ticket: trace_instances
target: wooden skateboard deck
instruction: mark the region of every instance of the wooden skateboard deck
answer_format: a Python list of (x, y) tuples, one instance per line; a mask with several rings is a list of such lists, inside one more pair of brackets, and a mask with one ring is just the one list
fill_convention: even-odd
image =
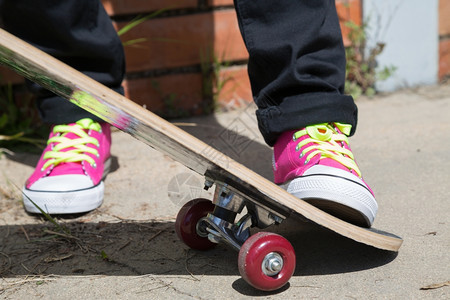
[(392, 251), (398, 251), (402, 243), (402, 239), (394, 235), (373, 229), (362, 228), (343, 221), (324, 212), (302, 200), (291, 195), (283, 189), (182, 130), (126, 98), (10, 34), (0, 28), (0, 62), (18, 73), (76, 104), (118, 128), (160, 151), (206, 178), (208, 182), (221, 184), (247, 200), (253, 202), (258, 206), (283, 217), (287, 217), (293, 212), (300, 214), (305, 218), (350, 239), (381, 249)]
[[(278, 223), (292, 214), (298, 214), (309, 220), (355, 241), (381, 249), (391, 251), (398, 251), (402, 243), (402, 238), (386, 232), (359, 227), (343, 221), (326, 213), (302, 200), (291, 195), (281, 188), (177, 127), (115, 92), (1, 29), (0, 30), (0, 62), (18, 73), (76, 104), (118, 128), (171, 157), (206, 178), (205, 187), (216, 183), (216, 193), (223, 203), (229, 203), (230, 195), (238, 199), (231, 206), (245, 206), (256, 213), (251, 218), (252, 226), (263, 228), (274, 223)], [(209, 217), (198, 220), (195, 231), (202, 233), (198, 226), (203, 219), (210, 226), (205, 234), (213, 243), (218, 236), (239, 250), (239, 270), (246, 281), (255, 287), (264, 290), (274, 290), (284, 285), (292, 274), (295, 267), (295, 255), (291, 245), (287, 245), (278, 237), (274, 238), (262, 233), (249, 237), (243, 224), (249, 220), (240, 221), (233, 226), (219, 218), (215, 218), (216, 210)], [(229, 219), (230, 211), (215, 203), (218, 213), (225, 219)], [(268, 249), (262, 257), (255, 249), (262, 246)], [(186, 213), (191, 207), (183, 207), (180, 212)], [(249, 265), (254, 261), (258, 261), (255, 266)], [(223, 235), (217, 234), (222, 229)], [(231, 214), (234, 221), (233, 209)]]
[[(374, 229), (369, 229), (356, 226), (334, 217), (300, 199), (293, 196), (283, 189), (184, 131), (124, 97), (3, 30), (0, 28), (0, 62), (28, 79), (37, 83), (90, 112), (107, 122), (176, 160), (192, 170), (205, 177), (205, 187), (217, 185), (213, 203), (194, 200), (181, 208), (175, 225), (177, 233), (184, 242), (193, 248), (202, 249), (208, 243), (224, 241), (239, 250), (238, 264), (241, 275), (249, 283), (260, 290), (274, 290), (283, 286), (293, 274), (295, 267), (295, 252), (289, 242), (282, 237), (274, 234), (260, 232), (251, 236), (249, 232), (250, 225), (262, 228), (280, 222), (291, 215), (298, 214), (311, 221), (355, 241), (381, 249), (391, 251), (398, 251), (402, 243), (402, 239), (392, 234)], [(234, 219), (244, 206), (250, 212), (235, 224)], [(193, 216), (198, 216), (195, 222), (182, 223)], [(205, 210), (205, 205), (209, 207), (204, 216), (200, 216), (198, 210)], [(186, 233), (183, 226), (187, 226)]]

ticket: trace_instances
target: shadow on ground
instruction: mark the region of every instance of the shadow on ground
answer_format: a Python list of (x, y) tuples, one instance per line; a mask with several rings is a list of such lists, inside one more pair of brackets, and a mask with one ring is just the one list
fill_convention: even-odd
[(215, 115), (206, 116), (184, 120), (178, 120), (174, 123), (187, 132), (236, 161), (266, 178), (272, 181), (272, 150), (263, 141), (257, 125), (256, 117), (254, 112), (256, 108), (252, 103), (246, 107), (240, 110), (227, 113), (227, 118), (221, 118), (222, 122), (220, 123)]
[[(189, 249), (177, 239), (173, 221), (155, 222), (136, 222), (130, 221), (88, 223), (69, 220), (59, 224), (65, 231), (52, 224), (18, 225), (0, 226), (0, 277), (13, 277), (21, 275), (43, 275), (47, 274), (66, 275), (99, 275), (132, 276), (147, 274), (162, 275), (238, 275), (237, 260), (238, 253), (224, 245), (220, 245), (210, 251), (196, 251)], [(374, 268), (388, 263), (395, 258), (394, 254), (357, 243), (314, 225), (295, 220), (289, 220), (283, 224), (269, 229), (285, 236), (293, 245), (297, 254), (297, 264), (294, 276), (304, 276), (343, 273)]]

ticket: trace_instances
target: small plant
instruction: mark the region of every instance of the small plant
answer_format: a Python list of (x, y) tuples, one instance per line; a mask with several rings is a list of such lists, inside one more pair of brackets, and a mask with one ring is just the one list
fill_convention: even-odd
[(218, 108), (219, 97), (225, 85), (228, 81), (232, 80), (232, 76), (224, 76), (220, 73), (223, 69), (230, 66), (230, 63), (225, 60), (225, 55), (224, 53), (220, 59), (218, 55), (216, 55), (212, 49), (208, 48), (205, 52), (200, 55), (202, 79), (202, 92), (203, 98), (205, 103), (210, 103), (210, 105), (204, 107), (205, 113), (210, 113)]
[(377, 58), (384, 50), (385, 44), (381, 42), (377, 42), (375, 46), (368, 49), (367, 42), (367, 36), (366, 32), (367, 26), (367, 22), (360, 25), (356, 24), (352, 21), (349, 21), (344, 24), (350, 29), (348, 37), (350, 41), (350, 46), (346, 48), (346, 57), (347, 61), (346, 70), (347, 75), (345, 85), (345, 92), (352, 95), (355, 99), (361, 95), (372, 96), (376, 93), (375, 86), (375, 82), (385, 80), (391, 76), (396, 69), (394, 66), (386, 66), (377, 71)]
[[(43, 210), (43, 208), (39, 207), (34, 201), (21, 191), (21, 190), (15, 183), (11, 182), (7, 179), (7, 182), (11, 184), (16, 190), (21, 192), (23, 196), (27, 198), (41, 213), (45, 219), (53, 225), (55, 230), (51, 232), (58, 233), (65, 235), (66, 237), (70, 237), (71, 235), (70, 230), (64, 226), (59, 224), (52, 216)], [(8, 177), (4, 175), (5, 179), (6, 178)]]
[(31, 97), (23, 97), (19, 106), (14, 97), (13, 88), (11, 84), (7, 84), (0, 88), (0, 155), (4, 152), (3, 148), (25, 148), (28, 150), (34, 150), (26, 146), (31, 144), (31, 145), (40, 150), (44, 147), (46, 142), (45, 138), (48, 134), (48, 128), (43, 126), (40, 122), (33, 102)]
[(163, 103), (162, 109), (155, 112), (164, 117), (169, 119), (186, 117), (189, 115), (187, 111), (179, 105), (181, 101), (178, 96), (174, 93), (165, 94), (162, 90), (157, 80), (152, 80), (151, 85), (153, 89), (159, 96)]
[[(117, 34), (120, 36), (128, 32), (142, 23), (148, 20), (153, 18), (167, 10), (169, 8), (164, 8), (144, 16), (139, 16), (134, 19), (119, 30), (118, 30)], [(123, 46), (129, 46), (144, 42), (148, 40), (145, 38), (137, 38), (139, 39), (130, 40), (122, 42)]]

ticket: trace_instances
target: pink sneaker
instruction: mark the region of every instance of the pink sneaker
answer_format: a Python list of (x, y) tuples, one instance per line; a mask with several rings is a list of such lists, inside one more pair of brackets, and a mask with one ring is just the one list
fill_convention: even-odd
[(66, 214), (87, 212), (100, 206), (103, 200), (104, 188), (103, 180), (109, 170), (110, 164), (110, 155), (111, 135), (110, 126), (106, 123), (100, 124), (88, 119), (82, 119), (75, 123), (67, 125), (57, 125), (53, 127), (46, 147), (40, 159), (34, 172), (26, 182), (23, 191), (23, 198), (25, 210), (31, 213), (40, 213), (39, 209), (32, 203), (30, 199), (45, 212), (51, 214)]
[(355, 161), (348, 143), (347, 137), (351, 129), (350, 125), (334, 123), (309, 126), (301, 130), (285, 132), (279, 137), (274, 147), (274, 160), (273, 165), (275, 183), (279, 184), (290, 193), (339, 218), (360, 226), (370, 227), (373, 223), (378, 207), (372, 191), (362, 178), (361, 173)]

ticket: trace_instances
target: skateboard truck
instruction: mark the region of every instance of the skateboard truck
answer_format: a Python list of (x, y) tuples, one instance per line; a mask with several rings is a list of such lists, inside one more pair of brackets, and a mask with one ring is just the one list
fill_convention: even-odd
[[(245, 198), (234, 192), (227, 184), (220, 182), (215, 182), (216, 186), (214, 197), (212, 202), (215, 206), (213, 212), (209, 214), (198, 223), (197, 231), (199, 235), (207, 236), (211, 242), (216, 243), (223, 241), (230, 245), (234, 248), (239, 251), (244, 242), (250, 237), (250, 228), (256, 226), (259, 228), (265, 228), (271, 225), (281, 223), (284, 217), (275, 213), (275, 212), (246, 200)], [(241, 213), (245, 206), (248, 212), (235, 223), (236, 216)], [(204, 186), (211, 186), (211, 181), (207, 180)]]
[[(207, 217), (201, 219), (197, 224), (197, 233), (201, 236), (207, 236), (211, 242), (216, 243), (223, 241), (230, 245), (238, 251), (240, 251), (244, 243), (249, 239), (253, 215), (249, 212), (242, 217), (237, 223), (234, 223), (237, 214), (241, 213), (246, 204), (244, 198), (232, 192), (225, 184), (217, 185), (213, 201), (215, 207), (213, 212), (208, 214)], [(276, 276), (283, 269), (283, 258), (277, 252), (271, 252), (264, 257), (261, 266), (262, 272), (267, 276)], [(274, 223), (280, 223), (282, 218), (273, 214), (269, 214), (267, 219), (263, 223), (268, 226)], [(259, 207), (255, 207), (255, 211), (264, 210)], [(260, 213), (259, 215), (265, 215)]]
[[(287, 283), (295, 268), (295, 253), (291, 244), (284, 238), (277, 234), (265, 232), (259, 232), (253, 235), (250, 234), (250, 227), (265, 228), (273, 224), (281, 223), (286, 218), (274, 210), (248, 199), (226, 183), (216, 180), (206, 180), (205, 185), (206, 190), (216, 184), (214, 196), (212, 201), (205, 199), (194, 199), (184, 205), (178, 214), (175, 227), (178, 235), (185, 244), (194, 249), (205, 250), (213, 247), (220, 242), (224, 242), (239, 252), (238, 266), (241, 276), (251, 285), (261, 290), (272, 290), (280, 288)], [(242, 217), (236, 222), (236, 218), (243, 213)], [(247, 209), (246, 213), (243, 208)]]
[(208, 239), (212, 242), (217, 243), (223, 241), (230, 245), (239, 251), (243, 243), (247, 240), (250, 235), (250, 228), (252, 224), (251, 215), (249, 214), (244, 215), (236, 224), (235, 221), (237, 214), (241, 213), (245, 205), (244, 197), (234, 194), (225, 184), (216, 185), (216, 189), (213, 201), (215, 207), (212, 213), (209, 213), (203, 220), (202, 224), (206, 224), (206, 230)]

